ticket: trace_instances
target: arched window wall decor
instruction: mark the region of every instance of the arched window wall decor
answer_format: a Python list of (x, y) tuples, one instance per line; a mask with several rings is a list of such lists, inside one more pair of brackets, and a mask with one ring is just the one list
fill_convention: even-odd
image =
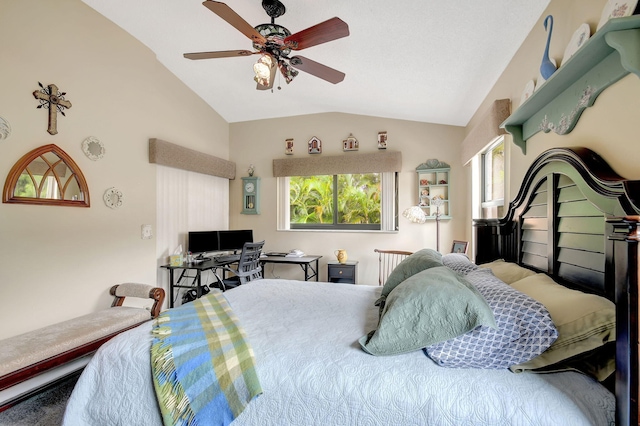
[(13, 166), (6, 179), (3, 194), (3, 203), (10, 203), (51, 205), (84, 207), (90, 207), (90, 200), (88, 186), (81, 170), (71, 157), (56, 145), (50, 144), (35, 149), (26, 154)]

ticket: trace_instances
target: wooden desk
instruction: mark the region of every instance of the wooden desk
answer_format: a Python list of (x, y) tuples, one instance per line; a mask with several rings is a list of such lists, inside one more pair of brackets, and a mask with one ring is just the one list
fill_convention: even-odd
[[(163, 268), (168, 269), (170, 277), (169, 288), (169, 307), (174, 308), (174, 288), (186, 288), (195, 289), (196, 291), (197, 298), (202, 297), (202, 291), (201, 272), (207, 270), (212, 270), (216, 278), (220, 281), (220, 277), (216, 274), (215, 269), (227, 265), (237, 262), (238, 261), (233, 261), (221, 262), (217, 261), (213, 258), (199, 263), (184, 263), (178, 266), (173, 266), (169, 264), (160, 266)], [(177, 281), (174, 284), (174, 270), (181, 269), (182, 271)], [(194, 276), (187, 275), (187, 271), (195, 270), (196, 275)], [(180, 284), (184, 280), (194, 279), (190, 284)]]
[[(273, 256), (260, 256), (260, 262), (264, 269), (264, 263), (291, 264), (295, 264), (300, 265), (304, 272), (305, 281), (309, 281), (310, 279), (315, 277), (315, 281), (319, 281), (319, 259), (323, 256), (317, 255), (305, 255), (307, 256), (295, 257)], [(315, 266), (311, 264), (315, 262)]]

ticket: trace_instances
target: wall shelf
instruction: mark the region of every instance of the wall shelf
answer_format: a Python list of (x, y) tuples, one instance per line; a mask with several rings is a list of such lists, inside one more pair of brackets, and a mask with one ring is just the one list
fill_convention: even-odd
[[(429, 159), (426, 163), (422, 163), (416, 168), (418, 183), (418, 206), (422, 208), (427, 217), (427, 220), (435, 220), (438, 213), (440, 219), (452, 219), (452, 212), (450, 202), (449, 184), (450, 182), (450, 165), (435, 159)], [(437, 207), (433, 204), (432, 200), (435, 196), (442, 200), (442, 205)]]
[(628, 74), (633, 73), (640, 77), (640, 15), (611, 19), (599, 30), (564, 64), (514, 112), (502, 125), (513, 137), (513, 141), (526, 155), (526, 141), (540, 131), (547, 133), (551, 131), (561, 135), (571, 133), (584, 109), (593, 105), (597, 97), (602, 91)]

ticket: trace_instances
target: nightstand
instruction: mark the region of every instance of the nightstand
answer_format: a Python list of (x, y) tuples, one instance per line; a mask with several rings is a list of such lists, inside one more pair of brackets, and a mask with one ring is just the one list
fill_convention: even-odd
[(328, 281), (334, 283), (339, 283), (356, 284), (357, 280), (357, 261), (349, 261), (343, 264), (336, 261), (329, 261), (328, 264)]

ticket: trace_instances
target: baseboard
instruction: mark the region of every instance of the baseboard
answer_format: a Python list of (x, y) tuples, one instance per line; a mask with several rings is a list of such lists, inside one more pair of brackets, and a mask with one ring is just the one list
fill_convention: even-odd
[(1, 391), (0, 392), (0, 412), (4, 411), (9, 408), (27, 399), (37, 393), (41, 392), (54, 384), (82, 370), (88, 363), (93, 356), (93, 353), (82, 357), (33, 377)]

